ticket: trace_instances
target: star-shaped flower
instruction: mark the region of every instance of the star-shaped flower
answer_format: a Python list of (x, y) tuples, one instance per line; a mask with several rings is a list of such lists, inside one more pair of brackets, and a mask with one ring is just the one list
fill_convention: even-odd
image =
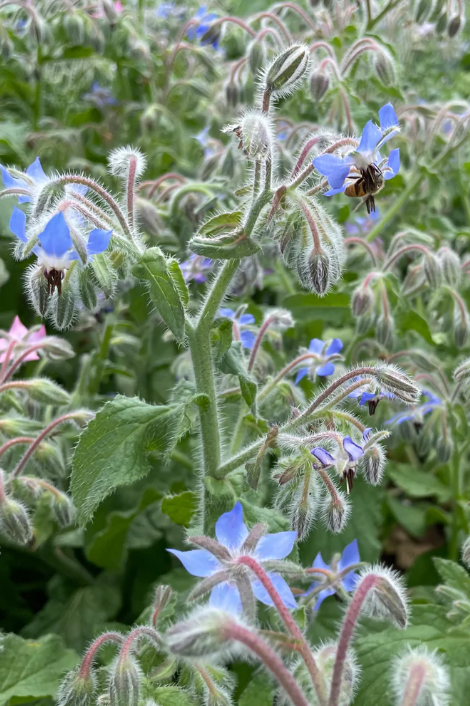
[[(354, 590), (357, 582), (357, 576), (355, 572), (356, 565), (360, 563), (360, 558), (357, 539), (348, 544), (345, 548), (341, 557), (330, 565), (325, 563), (320, 552), (317, 555), (313, 563), (312, 567), (320, 570), (325, 573), (325, 577), (328, 583), (336, 582), (336, 587), (341, 586), (346, 592), (350, 592)], [(315, 606), (316, 611), (328, 596), (336, 594), (337, 589), (333, 584), (317, 592), (317, 600)], [(308, 596), (316, 589), (321, 586), (324, 582), (314, 581), (304, 595)], [(348, 571), (348, 567), (355, 567)]]
[[(214, 528), (218, 542), (209, 538), (189, 538), (192, 543), (205, 548), (187, 551), (167, 549), (180, 560), (190, 574), (205, 579), (201, 584), (201, 594), (211, 589), (210, 604), (231, 613), (241, 613), (243, 608), (242, 595), (246, 595), (247, 586), (251, 586), (251, 590), (255, 597), (266, 605), (273, 606), (272, 601), (266, 590), (258, 580), (236, 561), (241, 556), (250, 554), (262, 567), (264, 562), (283, 560), (292, 551), (297, 534), (294, 530), (263, 535), (259, 533), (261, 525), (257, 525), (249, 532), (243, 520), (243, 509), (241, 503), (237, 502), (232, 510), (220, 516)], [(291, 609), (296, 608), (296, 602), (291, 590), (281, 575), (268, 571), (269, 577), (286, 606)]]
[(229, 308), (221, 308), (219, 311), (219, 315), (229, 319), (233, 322), (235, 330), (235, 338), (238, 338), (238, 332), (239, 334), (239, 340), (243, 343), (244, 348), (249, 349), (253, 347), (256, 336), (254, 332), (250, 330), (244, 329), (242, 327), (251, 325), (255, 323), (255, 319), (253, 315), (249, 314), (242, 314), (237, 317), (237, 312)]
[[(46, 337), (46, 331), (43, 324), (38, 330), (31, 331), (23, 325), (18, 316), (16, 316), (8, 333), (10, 338), (0, 338), (0, 351), (5, 351), (9, 347), (12, 340), (17, 342), (24, 347), (38, 343)], [(38, 360), (39, 356), (33, 351), (24, 358), (24, 362)], [(0, 363), (4, 362), (7, 353), (0, 353)]]
[(308, 374), (314, 380), (316, 376), (326, 377), (332, 375), (335, 371), (334, 361), (340, 359), (339, 354), (343, 348), (343, 344), (341, 340), (337, 338), (333, 339), (329, 344), (325, 343), (321, 340), (316, 338), (311, 340), (308, 350), (312, 355), (312, 362), (309, 367), (301, 367), (298, 371), (295, 380), (295, 386)]
[[(3, 182), (6, 189), (12, 189), (17, 188), (30, 191), (32, 187), (36, 184), (40, 185), (45, 183), (49, 180), (42, 167), (42, 166), (38, 156), (30, 166), (26, 169), (25, 178), (11, 176), (8, 170), (0, 164), (0, 169), (2, 174)], [(32, 202), (32, 196), (24, 195), (18, 195), (18, 203)]]
[(424, 421), (424, 416), (435, 410), (443, 407), (443, 403), (442, 400), (431, 392), (423, 390), (422, 395), (428, 398), (428, 401), (411, 409), (400, 412), (395, 415), (390, 419), (385, 422), (385, 424), (392, 424), (396, 422), (399, 425), (407, 421), (412, 421), (418, 431), (422, 428)]
[[(394, 394), (386, 390), (382, 390), (375, 385), (375, 383), (370, 384), (370, 383), (358, 388), (349, 394), (348, 397), (358, 400), (358, 404), (361, 406), (367, 404), (369, 408), (369, 414), (374, 415), (379, 402), (383, 399), (388, 399), (392, 400), (396, 398)], [(356, 377), (353, 381), (358, 381), (361, 379)]]
[[(364, 454), (363, 448), (352, 440), (350, 436), (348, 435), (341, 438), (339, 434), (333, 434), (332, 437), (336, 442), (337, 448), (333, 454), (322, 447), (316, 447), (311, 450), (311, 454), (324, 466), (329, 467), (334, 466), (342, 480), (346, 480), (348, 494), (353, 487), (353, 483), (356, 471), (356, 467), (359, 460)], [(364, 433), (364, 441), (367, 441), (368, 429)]]
[(220, 29), (213, 34), (205, 37), (212, 24), (218, 17), (216, 13), (208, 13), (205, 5), (202, 5), (195, 14), (193, 18), (197, 23), (189, 28), (187, 33), (188, 39), (192, 41), (196, 39), (200, 39), (202, 46), (210, 45), (217, 50), (218, 48), (220, 36)]

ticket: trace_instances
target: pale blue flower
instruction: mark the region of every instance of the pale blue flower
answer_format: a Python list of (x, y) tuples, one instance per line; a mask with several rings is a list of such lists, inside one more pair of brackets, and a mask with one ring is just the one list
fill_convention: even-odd
[(219, 42), (219, 36), (215, 36), (213, 39), (205, 40), (202, 39), (210, 27), (211, 23), (219, 17), (214, 13), (208, 13), (204, 4), (196, 12), (193, 19), (197, 21), (197, 23), (189, 28), (187, 34), (188, 39), (192, 41), (196, 39), (201, 40), (201, 45), (210, 45), (217, 50)]
[[(354, 478), (356, 473), (356, 467), (358, 462), (364, 454), (363, 447), (353, 441), (348, 434), (340, 439), (336, 435), (334, 439), (337, 445), (337, 449), (332, 453), (322, 447), (316, 447), (311, 450), (311, 454), (325, 467), (335, 467), (341, 479), (346, 481), (348, 494), (353, 487)], [(365, 429), (363, 436), (364, 443), (368, 440), (370, 429)]]
[[(343, 553), (334, 570), (331, 566), (325, 563), (320, 552), (317, 555), (313, 563), (312, 567), (330, 572), (332, 578), (349, 567), (358, 564), (360, 561), (357, 538), (345, 547)], [(344, 575), (340, 581), (341, 586), (348, 592), (354, 591), (357, 581), (357, 576), (354, 569)], [(334, 595), (336, 591), (333, 586), (328, 586), (320, 591), (317, 596), (317, 600), (315, 606), (315, 610), (318, 610), (323, 601), (329, 596)], [(322, 582), (314, 581), (304, 595), (307, 596), (316, 588), (322, 585)]]
[[(48, 178), (42, 167), (42, 166), (38, 156), (31, 165), (30, 164), (26, 171), (26, 175), (29, 179), (11, 176), (8, 170), (2, 165), (0, 165), (0, 169), (2, 174), (3, 182), (6, 189), (12, 189), (16, 188), (30, 191), (34, 183), (40, 185), (47, 182)], [(32, 202), (32, 196), (26, 195), (18, 195), (18, 203)]]
[(442, 408), (443, 404), (441, 399), (429, 391), (423, 391), (422, 394), (429, 399), (428, 401), (411, 409), (400, 412), (395, 415), (390, 419), (385, 422), (385, 424), (392, 424), (396, 422), (399, 425), (407, 421), (411, 421), (420, 427), (423, 423), (424, 416), (438, 408)]
[(244, 329), (241, 327), (254, 324), (255, 320), (254, 316), (250, 314), (243, 314), (237, 318), (235, 311), (229, 308), (221, 308), (219, 311), (219, 315), (233, 321), (240, 329), (240, 339), (245, 349), (252, 349), (256, 338), (254, 331)]
[(303, 367), (298, 370), (295, 380), (295, 386), (305, 377), (309, 374), (314, 380), (315, 376), (326, 377), (332, 375), (335, 371), (335, 366), (334, 362), (340, 358), (339, 354), (343, 348), (343, 344), (341, 340), (337, 338), (333, 339), (328, 345), (321, 340), (316, 338), (311, 340), (308, 351), (313, 354), (312, 359), (312, 363), (307, 367)]

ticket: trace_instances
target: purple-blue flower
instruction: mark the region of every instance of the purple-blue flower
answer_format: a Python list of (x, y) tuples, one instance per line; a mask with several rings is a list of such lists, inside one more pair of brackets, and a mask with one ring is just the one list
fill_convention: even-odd
[[(44, 171), (38, 156), (30, 166), (26, 169), (25, 178), (11, 176), (8, 170), (2, 165), (0, 165), (0, 169), (2, 174), (3, 182), (6, 189), (21, 189), (30, 191), (35, 184), (42, 184), (48, 181), (48, 178)], [(18, 203), (32, 202), (32, 196), (26, 195), (18, 195)]]
[[(60, 294), (64, 270), (68, 269), (72, 261), (80, 258), (73, 244), (70, 231), (62, 212), (59, 212), (48, 221), (44, 228), (38, 236), (38, 245), (31, 250), (37, 257), (38, 266), (43, 267), (45, 276), (48, 281), (49, 291), (52, 294), (56, 286)], [(109, 244), (112, 232), (94, 228), (89, 234), (86, 246), (86, 251), (89, 258), (106, 250)], [(26, 215), (15, 206), (10, 221), (10, 229), (19, 240), (26, 244), (28, 240), (26, 232)]]
[(245, 348), (252, 350), (256, 337), (255, 332), (241, 328), (244, 326), (255, 324), (255, 319), (253, 315), (249, 314), (243, 314), (237, 318), (237, 312), (229, 308), (222, 308), (218, 311), (220, 316), (230, 319), (238, 329), (239, 331), (240, 340)]
[(335, 371), (335, 366), (334, 362), (340, 358), (339, 354), (343, 348), (343, 344), (341, 340), (337, 338), (333, 339), (329, 344), (325, 343), (321, 340), (316, 338), (311, 340), (308, 350), (312, 355), (312, 362), (309, 367), (301, 367), (297, 372), (295, 380), (295, 386), (308, 374), (314, 380), (316, 376), (325, 377), (332, 375)]
[[(388, 181), (398, 173), (400, 166), (400, 159), (399, 148), (391, 151), (387, 160), (382, 160), (379, 150), (385, 143), (399, 131), (398, 120), (392, 105), (388, 103), (379, 110), (380, 128), (370, 121), (365, 126), (357, 149), (345, 157), (341, 157), (329, 153), (320, 155), (313, 160), (313, 164), (319, 173), (326, 176), (331, 187), (329, 191), (325, 192), (326, 197), (339, 193), (344, 192), (347, 186), (359, 178), (371, 183), (378, 184), (379, 176)], [(376, 206), (372, 203), (368, 210), (373, 211)]]
[(443, 406), (442, 400), (431, 392), (423, 390), (422, 395), (428, 398), (428, 401), (411, 409), (400, 412), (395, 415), (390, 419), (385, 422), (385, 424), (392, 424), (396, 422), (399, 425), (407, 421), (412, 421), (418, 429), (422, 427), (423, 423), (423, 419), (425, 415)]
[(217, 14), (213, 13), (208, 13), (205, 5), (202, 5), (195, 14), (193, 18), (197, 23), (189, 28), (187, 34), (188, 39), (192, 41), (196, 39), (200, 40), (202, 45), (210, 45), (217, 50), (219, 42), (219, 34), (217, 33), (212, 37), (203, 39), (204, 36), (209, 29), (212, 22), (218, 18)]
[[(245, 549), (244, 542), (249, 537), (249, 532), (243, 520), (243, 507), (238, 501), (232, 510), (221, 515), (216, 523), (215, 530), (216, 537), (221, 548), (225, 548), (227, 558), (223, 560), (207, 549), (200, 549), (185, 551), (171, 549), (167, 550), (178, 558), (189, 573), (200, 578), (209, 578), (220, 572), (220, 580), (211, 591), (210, 604), (231, 613), (242, 613), (242, 602), (236, 582), (236, 573), (231, 573), (231, 568), (240, 568), (236, 561), (240, 556), (249, 554), (260, 564), (266, 561), (282, 560), (292, 551), (297, 534), (295, 531), (289, 531), (267, 534), (261, 537), (253, 550)], [(291, 590), (283, 578), (277, 573), (268, 572), (269, 577), (288, 609), (296, 608), (296, 602)], [(272, 606), (272, 600), (259, 580), (250, 574), (250, 581), (254, 595), (264, 604)]]
[[(361, 406), (367, 404), (369, 408), (369, 414), (373, 416), (381, 399), (388, 399), (392, 400), (396, 398), (394, 394), (386, 390), (382, 390), (378, 388), (373, 384), (370, 383), (358, 388), (349, 394), (348, 397), (358, 400), (358, 404)], [(359, 381), (361, 378), (355, 378), (354, 381)]]
[[(357, 539), (356, 539), (346, 546), (341, 557), (334, 567), (325, 563), (320, 552), (317, 555), (311, 567), (330, 572), (331, 576), (331, 580), (350, 566), (354, 566), (360, 562), (360, 557), (358, 547)], [(346, 592), (350, 592), (354, 590), (356, 586), (357, 576), (354, 569), (343, 575), (340, 580), (340, 584)], [(334, 595), (336, 591), (333, 586), (329, 586), (320, 591), (317, 596), (317, 600), (315, 606), (315, 610), (318, 610), (322, 602), (329, 596)], [(304, 595), (307, 596), (316, 588), (322, 585), (322, 582), (314, 581)]]
[(204, 282), (207, 280), (207, 276), (212, 266), (212, 260), (192, 253), (188, 258), (179, 265), (185, 281), (189, 282), (192, 280), (199, 284)]
[(344, 227), (347, 234), (351, 236), (360, 236), (368, 233), (381, 217), (380, 211), (376, 208), (375, 210), (363, 217), (356, 215), (353, 221), (345, 223)]
[[(341, 438), (337, 433), (331, 436), (337, 445), (336, 451), (332, 453), (322, 447), (316, 447), (311, 450), (311, 453), (322, 465), (327, 467), (334, 466), (342, 480), (346, 480), (347, 490), (348, 494), (353, 487), (353, 483), (356, 471), (356, 467), (359, 460), (364, 454), (363, 447), (353, 441), (349, 435), (345, 436)], [(366, 429), (363, 436), (364, 444), (367, 440), (370, 430)]]
[(117, 105), (118, 101), (113, 95), (110, 89), (102, 86), (96, 81), (92, 83), (90, 92), (84, 94), (83, 98), (92, 102), (100, 109), (107, 105)]

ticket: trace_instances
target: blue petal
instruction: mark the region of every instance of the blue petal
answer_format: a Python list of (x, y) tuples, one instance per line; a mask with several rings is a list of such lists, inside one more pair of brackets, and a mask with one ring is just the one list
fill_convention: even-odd
[(324, 342), (319, 339), (315, 338), (310, 341), (309, 350), (312, 353), (319, 355), (323, 352)]
[(392, 171), (385, 170), (383, 174), (385, 180), (388, 180), (394, 177), (398, 172), (400, 168), (400, 153), (399, 149), (391, 150), (388, 160), (387, 165)]
[(357, 151), (361, 153), (368, 152), (374, 152), (375, 149), (382, 136), (381, 130), (370, 120), (365, 126), (362, 134), (360, 143), (357, 149)]
[(356, 539), (346, 546), (338, 563), (338, 571), (341, 571), (353, 564), (360, 562), (360, 558), (357, 539)]
[[(268, 573), (268, 575), (275, 588), (279, 594), (285, 606), (290, 609), (295, 609), (297, 606), (296, 602), (291, 590), (283, 578), (278, 574)], [(254, 595), (255, 593), (256, 598), (266, 605), (270, 606), (274, 605), (271, 598), (264, 587), (259, 580), (255, 580), (252, 584)]]
[(363, 438), (366, 442), (369, 438), (371, 430), (372, 432), (372, 427), (368, 428), (365, 428), (363, 432)]
[(321, 447), (316, 447), (311, 450), (311, 454), (317, 458), (323, 465), (327, 465), (334, 464), (335, 460), (333, 456), (327, 451)]
[(326, 588), (319, 592), (317, 600), (315, 607), (315, 610), (318, 610), (324, 599), (330, 596), (335, 594), (335, 590), (333, 588), (329, 587), (330, 588)]
[(90, 232), (87, 244), (87, 252), (89, 256), (101, 253), (106, 250), (109, 244), (113, 230), (107, 231), (100, 229), (95, 229)]
[(18, 239), (25, 243), (27, 242), (26, 229), (26, 216), (24, 212), (23, 212), (15, 206), (11, 217), (9, 225), (10, 229)]
[(173, 549), (168, 549), (166, 550), (176, 556), (181, 562), (187, 571), (194, 576), (204, 578), (210, 576), (218, 570), (222, 568), (215, 556), (205, 549), (201, 549), (186, 551), (181, 551)]
[(38, 238), (42, 249), (46, 255), (59, 258), (63, 256), (72, 246), (70, 232), (62, 212), (60, 212), (51, 218)]
[(347, 185), (343, 184), (344, 185), (340, 188), (330, 189), (323, 194), (324, 196), (328, 196), (329, 197), (335, 195), (339, 193), (344, 193), (345, 190)]
[(294, 384), (297, 385), (304, 377), (308, 375), (310, 369), (306, 368), (301, 368), (297, 373)]
[(239, 500), (230, 512), (222, 514), (217, 521), (215, 528), (216, 536), (219, 542), (230, 550), (239, 549), (248, 535), (248, 531), (246, 526), (243, 521), (243, 508)]
[(354, 442), (352, 440), (350, 436), (345, 436), (343, 440), (343, 445), (344, 449), (349, 456), (351, 461), (356, 461), (364, 455), (363, 449), (358, 445)]
[(243, 314), (239, 319), (239, 323), (242, 325), (254, 324), (255, 322), (255, 317), (251, 314)]
[(415, 413), (411, 413), (409, 414), (403, 414), (401, 418), (398, 420), (397, 424), (400, 425), (405, 422), (407, 421), (411, 421), (415, 419)]
[(320, 551), (315, 558), (315, 559), (312, 565), (313, 568), (328, 570), (332, 570), (331, 569), (330, 565), (326, 564), (323, 559)]
[(13, 188), (26, 188), (26, 183), (22, 180), (16, 179), (11, 176), (7, 170), (3, 165), (0, 165), (0, 168), (2, 175), (4, 186), (6, 189)]
[(376, 395), (375, 393), (363, 392), (360, 399), (359, 404), (361, 406), (365, 404), (369, 401), (373, 399), (375, 399)]
[(328, 177), (331, 185), (330, 177), (345, 172), (345, 179), (349, 172), (351, 163), (349, 159), (341, 158), (335, 155), (327, 153), (314, 158), (313, 163), (314, 166), (317, 171), (324, 176)]
[(239, 592), (237, 587), (227, 582), (224, 582), (214, 587), (209, 600), (210, 605), (225, 611), (231, 614), (238, 614), (242, 612), (242, 604)]
[(380, 127), (382, 131), (384, 131), (390, 128), (395, 127), (399, 125), (397, 116), (393, 107), (391, 103), (389, 102), (380, 109), (379, 112)]
[(341, 340), (337, 338), (334, 338), (328, 347), (326, 351), (327, 356), (335, 354), (340, 353), (343, 348), (343, 344)]
[[(18, 198), (18, 203), (20, 204), (32, 202), (32, 197), (24, 195), (19, 195)], [(20, 183), (18, 183), (17, 186), (19, 188), (28, 188), (28, 186), (25, 182), (24, 186)], [(20, 182), (20, 180), (17, 181)]]
[(36, 182), (46, 181), (47, 177), (43, 170), (42, 166), (38, 156), (31, 165), (27, 168), (26, 173), (31, 178)]
[(321, 366), (317, 368), (316, 369), (316, 375), (324, 377), (324, 376), (328, 376), (333, 374), (335, 370), (335, 368), (334, 363), (330, 361)]
[[(399, 129), (397, 129), (390, 132), (381, 139), (379, 145), (380, 148), (387, 142), (396, 135), (399, 131)], [(376, 159), (380, 160), (380, 156), (378, 154)]]
[(258, 543), (255, 553), (258, 559), (267, 560), (282, 559), (289, 555), (293, 548), (297, 535), (297, 531), (284, 531), (263, 536)]
[(235, 315), (235, 311), (229, 308), (220, 308), (219, 310), (219, 314), (220, 316), (228, 318), (232, 320), (233, 319)]
[(241, 331), (240, 335), (240, 339), (245, 349), (252, 349), (256, 338), (256, 336), (253, 332), (244, 330), (246, 331)]
[(345, 590), (349, 592), (354, 591), (358, 582), (359, 578), (353, 570), (344, 577), (341, 583)]

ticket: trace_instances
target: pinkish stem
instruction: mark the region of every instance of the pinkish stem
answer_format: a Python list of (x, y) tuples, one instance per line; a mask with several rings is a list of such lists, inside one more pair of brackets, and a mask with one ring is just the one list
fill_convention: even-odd
[(399, 706), (416, 706), (426, 677), (426, 670), (423, 664), (419, 663), (413, 665), (406, 684), (403, 698)]
[(136, 156), (132, 156), (129, 161), (129, 169), (127, 181), (127, 216), (130, 228), (133, 229), (134, 217), (134, 194), (136, 178), (137, 160)]
[(32, 345), (24, 350), (24, 351), (13, 363), (8, 370), (0, 374), (0, 382), (4, 382), (8, 380), (18, 368), (25, 359), (32, 353), (44, 347), (44, 341)]
[(368, 242), (358, 237), (353, 236), (345, 239), (344, 242), (345, 245), (351, 244), (355, 244), (360, 245), (365, 248), (368, 252), (373, 262), (374, 266), (378, 265), (377, 264), (377, 260), (374, 252), (372, 248)]
[(273, 321), (273, 317), (268, 317), (265, 321), (260, 328), (253, 345), (248, 364), (248, 370), (250, 373), (253, 368), (257, 355), (259, 348), (263, 338), (269, 327)]
[(35, 439), (32, 437), (28, 437), (24, 436), (22, 437), (17, 437), (9, 440), (3, 444), (0, 448), (0, 458), (12, 447), (18, 444), (23, 444), (32, 443)]
[(0, 370), (0, 380), (2, 380), (6, 369), (8, 365), (14, 348), (17, 342), (16, 340), (12, 340), (9, 344), (7, 349), (4, 355), (4, 359)]
[(86, 680), (90, 675), (90, 671), (98, 651), (104, 643), (111, 641), (122, 645), (124, 638), (120, 633), (114, 632), (109, 632), (103, 634), (94, 641), (85, 654), (79, 670), (79, 677)]

